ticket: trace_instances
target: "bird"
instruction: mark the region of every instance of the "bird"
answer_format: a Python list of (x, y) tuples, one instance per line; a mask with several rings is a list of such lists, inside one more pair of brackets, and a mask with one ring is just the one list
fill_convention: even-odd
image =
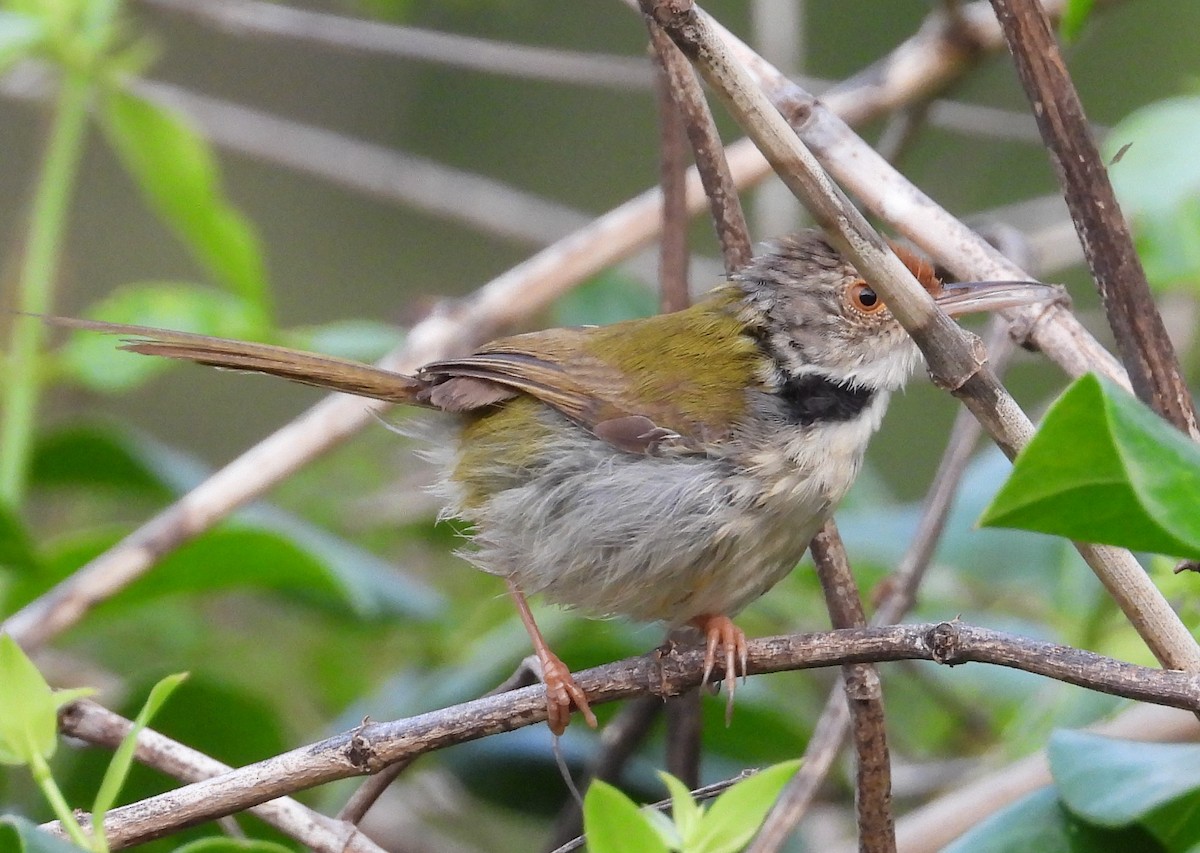
[[(705, 639), (704, 684), (721, 658), (730, 703), (747, 665), (747, 639), (732, 618), (794, 570), (811, 540), (853, 484), (891, 398), (922, 363), (921, 353), (878, 294), (820, 231), (806, 230), (777, 239), (690, 308), (607, 325), (543, 330), (499, 338), (467, 355), (433, 362), (408, 375), (341, 358), (184, 332), (88, 320), (49, 318), (59, 325), (121, 335), (125, 351), (273, 375), (310, 385), (438, 411), (454, 428), (430, 452), (441, 470), (436, 490), (445, 501), (444, 514), (468, 522), (471, 540), (463, 555), (477, 567), (503, 579), (531, 639), (545, 685), (548, 725), (557, 736), (567, 728), (573, 706), (593, 728), (597, 718), (566, 664), (553, 653), (535, 622), (526, 598), (533, 594), (596, 618), (615, 617), (698, 629)], [(1054, 299), (1059, 289), (1034, 282), (943, 283), (921, 256), (897, 244), (893, 248), (942, 309), (952, 316)]]

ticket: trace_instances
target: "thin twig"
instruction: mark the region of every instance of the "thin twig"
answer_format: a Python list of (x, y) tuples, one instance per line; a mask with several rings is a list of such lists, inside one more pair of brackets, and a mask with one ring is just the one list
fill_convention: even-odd
[(1149, 285), (1081, 104), (1047, 17), (1035, 0), (991, 0), (1051, 158), (1130, 381), (1136, 395), (1169, 422), (1196, 440), (1200, 440), (1196, 409), (1176, 355), (1150, 291)]
[[(600, 733), (600, 748), (585, 773), (580, 785), (583, 791), (594, 778), (615, 784), (637, 747), (641, 744), (664, 709), (664, 702), (657, 696), (644, 696), (626, 704), (614, 719), (607, 723)], [(575, 798), (569, 798), (556, 819), (554, 829), (547, 844), (548, 849), (557, 850), (582, 833), (582, 812)]]
[[(538, 685), (392, 722), (369, 722), (349, 732), (109, 812), (104, 825), (115, 850), (331, 781), (380, 771), (385, 766), (451, 745), (542, 722), (547, 718), (544, 689)], [(748, 673), (754, 674), (888, 660), (928, 660), (950, 666), (983, 662), (1019, 669), (1078, 686), (1145, 702), (1200, 711), (1200, 683), (1192, 674), (1137, 666), (1076, 649), (952, 622), (849, 629), (749, 640)], [(576, 673), (575, 679), (594, 705), (645, 695), (674, 695), (698, 685), (704, 672), (703, 648), (680, 649), (668, 657), (653, 653)], [(725, 677), (719, 662), (714, 677)]]
[(243, 37), (273, 38), (362, 53), (369, 53), (524, 79), (542, 80), (569, 85), (644, 90), (651, 86), (650, 69), (644, 60), (634, 57), (589, 54), (517, 44), (328, 14), (257, 0), (140, 0), (145, 5), (176, 12)]
[(659, 266), (660, 305), (663, 313), (681, 310), (690, 304), (688, 259), (688, 234), (689, 218), (686, 206), (687, 141), (682, 116), (675, 100), (669, 75), (664, 67), (662, 54), (655, 52), (656, 64), (656, 87), (660, 134), (660, 185), (662, 189), (662, 231), (660, 239)]
[[(913, 606), (916, 593), (943, 532), (963, 474), (982, 431), (980, 424), (966, 409), (960, 409), (954, 421), (946, 447), (924, 502), (914, 535), (896, 569), (884, 582), (885, 594), (871, 620), (872, 625), (896, 624)], [(755, 843), (754, 851), (778, 849), (806, 814), (820, 783), (825, 779), (849, 731), (850, 721), (843, 685), (840, 681), (831, 690), (806, 749), (802, 768), (785, 789), (768, 815)], [(987, 347), (994, 370), (1002, 375), (1014, 348), (1001, 318), (994, 318), (989, 331)]]
[(731, 273), (750, 263), (752, 247), (744, 214), (733, 178), (709, 107), (691, 65), (671, 40), (650, 17), (646, 21), (652, 44), (670, 84), (670, 90), (677, 106), (692, 147), (697, 168), (709, 202), (710, 213), (722, 250), (726, 272)]
[[(895, 850), (894, 823), (891, 804), (891, 771), (880, 680), (876, 667), (863, 663), (843, 665), (841, 679), (846, 703), (850, 711), (850, 722), (856, 754), (856, 801), (860, 850), (886, 852)], [(866, 626), (866, 618), (859, 591), (835, 523), (831, 518), (813, 540), (810, 546), (832, 623), (836, 629)], [(783, 846), (782, 840), (777, 844), (756, 841), (750, 849), (755, 853), (774, 853)]]
[[(661, 11), (657, 19), (688, 55), (772, 162), (774, 167), (861, 272), (875, 286), (895, 316), (920, 346), (936, 383), (964, 402), (1010, 459), (1032, 434), (1031, 423), (983, 363), (972, 368), (973, 355), (962, 330), (937, 310), (932, 301), (826, 175), (732, 54), (745, 55), (750, 50), (735, 40), (732, 52), (721, 38), (722, 29), (684, 0), (656, 7), (650, 0), (641, 1)], [(1078, 543), (1076, 547), (1162, 665), (1177, 669), (1200, 671), (1200, 646), (1128, 550)], [(930, 247), (913, 239), (958, 275), (970, 277), (977, 264), (997, 273), (979, 278), (1012, 279), (1022, 272), (908, 183), (838, 120), (809, 98), (798, 112), (778, 108), (803, 125), (806, 142), (813, 134), (816, 114), (825, 114), (824, 129), (838, 128), (845, 150), (839, 152), (844, 165), (853, 150), (851, 175), (861, 184), (865, 173), (856, 167), (871, 160), (874, 173), (910, 202), (923, 201), (931, 218), (936, 209), (960, 251), (938, 254), (932, 249), (945, 243), (944, 233)], [(1055, 306), (1007, 311), (1006, 316), (1023, 321), (1026, 334), (1040, 345), (1052, 344), (1065, 365), (1125, 374), (1067, 311)], [(917, 232), (929, 223), (916, 225), (912, 216), (895, 221)], [(778, 90), (795, 96), (796, 88), (784, 80)], [(753, 64), (770, 77), (760, 57)], [(895, 208), (885, 211), (895, 218)]]
[[(383, 853), (382, 849), (350, 824), (324, 816), (288, 797), (282, 797), (249, 809), (253, 814), (318, 853)], [(139, 734), (135, 757), (139, 762), (184, 782), (194, 782), (231, 772), (231, 767), (154, 731), (144, 730)], [(80, 700), (66, 707), (60, 715), (59, 725), (61, 733), (95, 745), (115, 749), (131, 730), (132, 722), (90, 700)]]

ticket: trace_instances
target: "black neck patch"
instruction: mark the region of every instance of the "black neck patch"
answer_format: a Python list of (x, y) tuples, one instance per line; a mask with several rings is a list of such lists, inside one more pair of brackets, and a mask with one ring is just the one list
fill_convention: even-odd
[(808, 374), (789, 378), (778, 393), (782, 412), (789, 423), (806, 426), (823, 423), (845, 422), (857, 418), (873, 399), (874, 391), (868, 387), (837, 382), (821, 375)]

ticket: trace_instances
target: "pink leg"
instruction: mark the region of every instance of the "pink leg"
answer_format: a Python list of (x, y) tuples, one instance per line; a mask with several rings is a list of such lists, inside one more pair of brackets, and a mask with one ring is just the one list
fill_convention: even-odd
[(549, 648), (536, 624), (524, 595), (508, 580), (508, 591), (514, 602), (532, 642), (535, 653), (542, 667), (542, 677), (546, 692), (548, 725), (554, 734), (561, 735), (568, 726), (572, 702), (579, 709), (588, 725), (594, 729), (598, 726), (597, 720), (589, 705), (585, 692), (574, 682), (569, 669)]
[(715, 664), (717, 645), (724, 646), (724, 679), (727, 689), (726, 725), (731, 722), (739, 665), (742, 678), (746, 675), (748, 656), (746, 637), (743, 631), (735, 625), (729, 617), (717, 614), (704, 614), (693, 619), (689, 622), (706, 636), (705, 667), (703, 677), (703, 683), (707, 684)]

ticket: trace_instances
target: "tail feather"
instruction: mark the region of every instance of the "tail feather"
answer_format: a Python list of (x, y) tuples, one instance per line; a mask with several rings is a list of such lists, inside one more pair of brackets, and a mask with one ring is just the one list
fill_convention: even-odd
[(347, 359), (301, 351), (274, 345), (246, 342), (191, 333), (134, 325), (48, 316), (40, 318), (51, 325), (123, 336), (121, 349), (137, 353), (193, 362), (214, 367), (272, 375), (309, 385), (389, 402), (428, 406), (428, 402), (417, 397), (429, 389), (429, 384), (410, 376)]

